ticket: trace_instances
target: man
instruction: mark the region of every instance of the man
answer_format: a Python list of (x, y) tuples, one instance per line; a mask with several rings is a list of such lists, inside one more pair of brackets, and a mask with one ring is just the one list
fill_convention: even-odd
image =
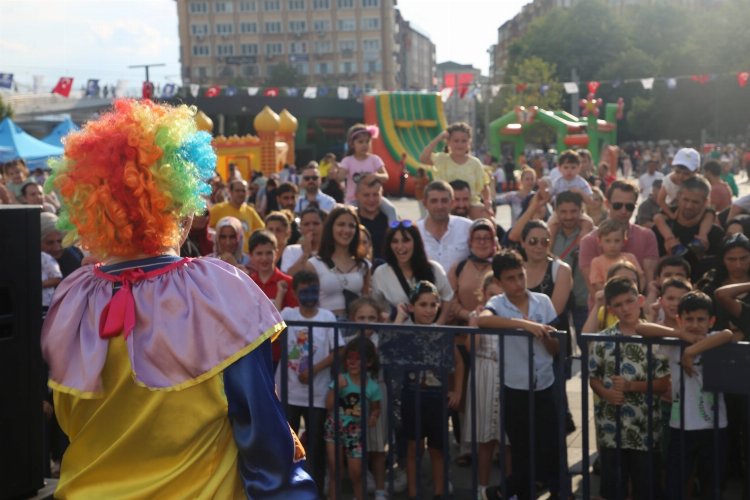
[(240, 220), (243, 228), (244, 238), (243, 251), (247, 253), (249, 237), (255, 229), (261, 229), (265, 227), (264, 223), (254, 208), (246, 203), (248, 192), (248, 185), (246, 181), (242, 180), (232, 180), (229, 185), (229, 191), (230, 197), (228, 201), (217, 204), (210, 208), (209, 216), (210, 214), (209, 224), (213, 229), (221, 218), (229, 216), (235, 217)]
[(454, 195), (453, 200), (453, 207), (451, 211), (452, 215), (469, 218), (469, 213), (471, 206), (471, 190), (469, 184), (465, 181), (457, 178), (449, 183), (453, 190)]
[(320, 172), (316, 162), (311, 162), (303, 169), (300, 184), (300, 189), (302, 193), (295, 205), (294, 212), (297, 214), (301, 213), (310, 203), (314, 203), (322, 210), (326, 212), (330, 212), (336, 204), (335, 199), (320, 191), (321, 181)]
[[(279, 210), (287, 210), (293, 214), (299, 191), (295, 183), (287, 182), (283, 182), (276, 188), (275, 193), (276, 199)], [(290, 227), (291, 233), (289, 238), (286, 244), (289, 245), (297, 243), (301, 235), (298, 222), (295, 218), (291, 223)]]
[(446, 181), (436, 180), (427, 185), (425, 189), (423, 203), (427, 211), (427, 216), (417, 222), (417, 226), (423, 238), (426, 252), (428, 258), (434, 260), (442, 265), (445, 270), (449, 270), (455, 264), (469, 256), (468, 242), (471, 223), (469, 219), (451, 214), (454, 202), (454, 191)]
[[(691, 279), (694, 284), (711, 267), (712, 259), (707, 259), (706, 256), (715, 256), (719, 251), (724, 232), (719, 226), (714, 225), (709, 232), (708, 237), (709, 244), (707, 249), (694, 244), (695, 239), (707, 204), (710, 191), (710, 185), (703, 177), (697, 176), (684, 180), (677, 196), (677, 202), (676, 219), (666, 221), (674, 235), (689, 250), (683, 257), (691, 266), (692, 271)], [(652, 231), (656, 238), (660, 255), (666, 255), (663, 237), (655, 227)]]
[(653, 219), (655, 215), (661, 211), (657, 199), (657, 195), (661, 188), (663, 182), (661, 178), (657, 178), (653, 182), (648, 196), (638, 207), (636, 218), (636, 224), (649, 228), (653, 227), (654, 223)]
[[(664, 174), (659, 171), (658, 172), (659, 162), (654, 156), (646, 164), (647, 171), (639, 177), (639, 186), (642, 198), (645, 199), (649, 198), (653, 188), (654, 181), (663, 179)], [(658, 192), (657, 188), (656, 192)]]
[(385, 212), (380, 207), (382, 196), (382, 185), (380, 179), (372, 175), (371, 178), (362, 179), (357, 185), (355, 193), (357, 205), (357, 210), (361, 224), (367, 228), (370, 234), (373, 248), (373, 257), (376, 259), (383, 259), (383, 243), (385, 240), (385, 235), (389, 225), (389, 218)]
[(33, 181), (27, 181), (21, 188), (21, 196), (19, 200), (22, 204), (33, 205), (42, 205), (42, 212), (57, 213), (53, 205), (45, 201), (43, 187), (39, 184)]
[[(636, 185), (630, 182), (622, 180), (615, 180), (606, 192), (606, 203), (609, 210), (608, 217), (628, 226), (627, 239), (622, 251), (634, 254), (645, 273), (647, 282), (652, 280), (659, 257), (658, 246), (653, 232), (649, 229), (629, 222), (635, 210), (639, 192)], [(589, 277), (591, 262), (594, 257), (601, 255), (602, 251), (599, 244), (598, 234), (596, 230), (582, 238), (580, 246), (579, 264), (587, 283)]]

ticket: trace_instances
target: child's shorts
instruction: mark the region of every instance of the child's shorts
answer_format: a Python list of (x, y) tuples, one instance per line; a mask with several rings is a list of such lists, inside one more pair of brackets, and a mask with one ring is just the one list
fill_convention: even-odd
[[(442, 451), (444, 444), (444, 427), (448, 424), (443, 422), (443, 414), (446, 403), (441, 390), (423, 390), (419, 395), (419, 416), (420, 434), (419, 439), (427, 438), (427, 447)], [(403, 435), (408, 440), (417, 440), (416, 417), (416, 392), (413, 388), (405, 387), (402, 392), (401, 410)]]
[[(360, 422), (354, 422), (344, 425), (340, 417), (338, 424), (339, 428), (339, 445), (342, 446), (347, 456), (351, 458), (362, 458), (361, 427)], [(335, 443), (334, 422), (333, 415), (329, 413), (325, 423), (325, 441), (329, 443)]]

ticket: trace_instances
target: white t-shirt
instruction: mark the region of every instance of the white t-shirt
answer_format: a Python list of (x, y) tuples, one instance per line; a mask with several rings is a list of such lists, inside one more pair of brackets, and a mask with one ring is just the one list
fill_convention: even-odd
[[(288, 404), (298, 406), (308, 406), (309, 396), (309, 384), (304, 384), (299, 381), (298, 374), (307, 370), (310, 363), (310, 345), (308, 335), (309, 331), (308, 327), (289, 326), (287, 330), (287, 342)], [(334, 328), (312, 327), (312, 365), (316, 364), (326, 357), (335, 347)], [(325, 401), (331, 377), (328, 368), (317, 373), (313, 379), (313, 406), (317, 408), (325, 408)], [(281, 317), (286, 321), (337, 322), (332, 312), (321, 308), (315, 317), (307, 318), (301, 315), (298, 307), (282, 309)], [(276, 384), (281, 397), (281, 379), (280, 372), (281, 364), (276, 371)], [(338, 347), (342, 347), (346, 344), (339, 331)]]
[(642, 199), (647, 199), (650, 195), (653, 183), (655, 180), (664, 178), (664, 174), (656, 170), (653, 175), (647, 172), (643, 174), (639, 177), (639, 186), (641, 194)]
[(303, 254), (302, 248), (300, 244), (295, 244), (286, 246), (282, 254), (281, 265), (281, 271), (287, 274), (289, 269), (296, 263)]
[[(52, 256), (45, 252), (41, 252), (41, 281), (45, 281), (49, 279), (58, 278), (63, 278), (58, 262)], [(42, 289), (42, 306), (49, 306), (55, 291), (55, 287), (46, 287)]]
[(676, 200), (678, 193), (680, 189), (680, 185), (675, 184), (671, 179), (671, 175), (664, 175), (662, 186), (666, 193), (666, 197), (665, 201), (668, 206), (673, 204)]
[[(685, 425), (684, 429), (688, 431), (713, 429), (714, 423), (714, 393), (703, 391), (703, 374), (700, 362), (701, 356), (699, 355), (694, 358), (693, 368), (695, 372), (693, 376), (684, 377), (685, 381)], [(670, 428), (680, 429), (680, 387), (682, 375), (679, 345), (662, 346), (663, 352), (668, 358), (671, 372), (672, 402), (670, 421)], [(724, 429), (727, 425), (726, 408), (723, 393), (718, 393), (719, 405), (719, 427)], [(711, 332), (709, 336), (717, 332)]]
[(550, 190), (550, 195), (554, 198), (561, 193), (576, 188), (591, 196), (593, 192), (589, 183), (579, 175), (578, 175), (570, 181), (561, 175), (553, 181), (550, 180), (551, 185)]
[[(400, 283), (392, 267), (388, 263), (380, 266), (373, 272), (372, 281), (372, 297), (380, 302), (386, 302), (394, 307), (402, 303), (408, 303), (409, 299), (406, 293)], [(442, 300), (447, 302), (453, 298), (454, 293), (449, 282), (445, 271), (440, 264), (434, 261), (430, 261), (431, 266), (435, 277), (435, 285), (438, 289)], [(406, 282), (412, 287), (417, 284), (415, 280), (411, 279)]]
[(442, 266), (444, 270), (448, 270), (456, 263), (468, 257), (469, 253), (468, 239), (472, 221), (466, 218), (458, 216), (450, 215), (447, 232), (442, 237), (439, 241), (430, 233), (425, 228), (425, 219), (420, 219), (416, 224), (419, 230), (423, 240), (426, 253), (428, 258), (437, 262)]
[(340, 272), (337, 268), (331, 268), (318, 257), (313, 257), (308, 260), (318, 275), (320, 283), (320, 296), (319, 303), (321, 308), (331, 311), (336, 311), (346, 309), (346, 303), (343, 290), (346, 289), (361, 296), (363, 294), (364, 282), (364, 276), (368, 269), (367, 265), (355, 266), (350, 272), (344, 273)]
[(748, 194), (736, 199), (732, 204), (740, 208), (744, 211), (750, 213), (750, 194)]
[(356, 199), (356, 183), (354, 178), (355, 174), (364, 175), (377, 172), (380, 168), (384, 167), (384, 162), (378, 155), (370, 154), (363, 160), (359, 160), (353, 155), (345, 156), (340, 163), (341, 168), (347, 169), (345, 199), (348, 204)]

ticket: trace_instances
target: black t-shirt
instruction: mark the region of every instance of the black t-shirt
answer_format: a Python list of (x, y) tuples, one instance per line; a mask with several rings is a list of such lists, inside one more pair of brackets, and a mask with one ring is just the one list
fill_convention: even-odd
[[(695, 284), (715, 263), (715, 258), (721, 247), (721, 242), (725, 232), (718, 226), (714, 225), (711, 229), (708, 236), (709, 247), (701, 258), (690, 249), (683, 258), (690, 263), (692, 271), (691, 279)], [(699, 224), (691, 226), (684, 226), (673, 220), (668, 222), (674, 235), (678, 238), (682, 245), (688, 247), (698, 233), (699, 229)], [(664, 240), (657, 228), (655, 226), (653, 230), (656, 236), (659, 249), (660, 256), (666, 255), (666, 251), (664, 245)]]
[(84, 256), (82, 251), (76, 247), (69, 247), (65, 248), (61, 257), (57, 261), (60, 267), (64, 279), (66, 277), (76, 270), (81, 267), (81, 262)]
[(388, 228), (388, 217), (380, 210), (374, 219), (368, 219), (359, 212), (360, 221), (369, 231), (372, 239), (373, 251), (373, 257), (376, 259), (383, 259), (384, 249), (385, 234)]

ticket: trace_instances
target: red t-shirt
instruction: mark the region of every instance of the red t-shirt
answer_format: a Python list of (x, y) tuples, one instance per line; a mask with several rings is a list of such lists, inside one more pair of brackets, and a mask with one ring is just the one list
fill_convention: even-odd
[[(268, 298), (274, 301), (278, 290), (277, 285), (279, 281), (285, 281), (287, 284), (287, 290), (282, 303), (282, 309), (288, 307), (295, 307), (299, 305), (296, 297), (292, 289), (292, 277), (282, 272), (278, 268), (274, 267), (274, 272), (268, 280), (263, 284), (257, 271), (250, 274), (251, 278), (258, 286)], [(278, 362), (281, 356), (281, 345), (277, 340), (272, 343), (272, 353), (274, 362)]]

